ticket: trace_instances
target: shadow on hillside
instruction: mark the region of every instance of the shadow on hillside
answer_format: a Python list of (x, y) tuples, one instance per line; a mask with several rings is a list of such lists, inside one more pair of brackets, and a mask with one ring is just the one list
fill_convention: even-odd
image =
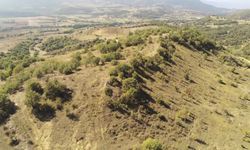
[(137, 110), (141, 105), (144, 108), (147, 113), (148, 114), (153, 115), (151, 114), (156, 114), (157, 112), (147, 104), (151, 103), (149, 102), (155, 103), (155, 100), (145, 91), (141, 89), (140, 93), (139, 94), (136, 98), (136, 101), (134, 101), (130, 103), (126, 104), (126, 107), (120, 106), (116, 107), (118, 106), (112, 105), (114, 104), (109, 105), (109, 108), (114, 111), (117, 111), (124, 115), (130, 115), (131, 111), (129, 110)]
[(8, 120), (11, 115), (15, 114), (18, 108), (15, 104), (14, 102), (9, 101), (3, 102), (5, 101), (1, 102), (3, 104), (0, 104), (0, 125), (4, 124)]
[(38, 119), (43, 122), (49, 121), (53, 119), (55, 116), (55, 109), (51, 106), (47, 104), (39, 104), (33, 108), (32, 112), (35, 116)]

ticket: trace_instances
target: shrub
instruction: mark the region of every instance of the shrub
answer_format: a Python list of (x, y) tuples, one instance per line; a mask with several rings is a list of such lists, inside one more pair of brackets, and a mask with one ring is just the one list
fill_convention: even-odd
[(35, 117), (41, 121), (49, 121), (55, 117), (55, 108), (48, 104), (39, 104), (35, 106), (32, 110), (32, 112), (35, 116)]
[(183, 45), (184, 46), (189, 47), (191, 46), (196, 49), (202, 51), (218, 50), (221, 48), (217, 46), (215, 42), (210, 40), (206, 37), (196, 30), (190, 29), (182, 29), (184, 30), (177, 31), (171, 34), (170, 37), (173, 41), (178, 42), (178, 43)]
[(13, 75), (13, 73), (16, 74), (20, 72), (22, 72), (25, 67), (28, 67), (33, 63), (37, 61), (38, 61), (38, 59), (30, 56), (29, 50), (31, 45), (32, 45), (33, 41), (29, 40), (28, 40), (18, 44), (7, 53), (1, 57), (0, 58), (0, 67), (1, 73), (0, 77), (2, 80), (6, 80), (9, 77)]
[(134, 71), (132, 67), (126, 64), (118, 64), (120, 65), (116, 66), (116, 68), (111, 71), (110, 74), (112, 76), (119, 76), (121, 79), (128, 78), (132, 77), (132, 75)]
[(66, 75), (73, 73), (73, 71), (78, 69), (78, 68), (81, 64), (81, 57), (79, 53), (78, 53), (74, 55), (73, 56), (70, 62), (66, 62), (61, 64), (59, 68), (59, 72)]
[(80, 53), (77, 53), (73, 55), (70, 63), (71, 63), (72, 68), (75, 70), (81, 65), (81, 61), (82, 59)]
[(85, 59), (85, 65), (89, 65), (98, 66), (100, 64), (101, 60), (101, 58), (95, 56), (91, 53), (88, 53), (86, 58)]
[(51, 80), (53, 81), (49, 81), (46, 85), (45, 90), (45, 94), (46, 98), (53, 100), (56, 100), (58, 98), (62, 100), (63, 101), (69, 100), (70, 97), (71, 99), (71, 94), (69, 89), (67, 87), (56, 80)]
[(2, 71), (0, 71), (0, 80), (4, 81), (5, 80), (8, 78), (8, 74), (7, 76), (6, 73)]
[(130, 63), (134, 70), (136, 71), (140, 70), (140, 68), (144, 66), (146, 61), (146, 59), (145, 59), (140, 55), (138, 56), (137, 56), (130, 61)]
[(73, 71), (73, 66), (72, 68), (71, 64), (67, 63), (62, 63), (64, 64), (60, 65), (59, 70), (60, 73), (67, 75), (71, 74)]
[(111, 62), (113, 60), (119, 60), (123, 57), (122, 56), (120, 53), (116, 52), (111, 52), (113, 53), (109, 53), (102, 56), (102, 59), (106, 62)]
[(24, 68), (22, 64), (20, 64), (16, 66), (13, 70), (13, 74), (17, 74), (23, 70)]
[(27, 88), (28, 91), (32, 91), (37, 93), (41, 95), (42, 95), (44, 91), (40, 83), (38, 82), (32, 81), (28, 83)]
[(119, 100), (122, 104), (131, 105), (137, 105), (139, 103), (138, 100), (138, 99), (140, 95), (140, 89), (133, 88), (129, 88), (127, 91), (123, 92), (123, 93), (120, 98)]
[(26, 93), (26, 99), (25, 103), (28, 107), (32, 107), (33, 108), (37, 106), (41, 100), (41, 95), (33, 91), (29, 90), (27, 90)]
[(115, 40), (110, 40), (106, 41), (106, 42), (99, 45), (98, 48), (102, 54), (103, 53), (106, 54), (107, 53), (116, 52), (121, 46), (121, 44)]
[(105, 94), (110, 97), (114, 96), (113, 95), (113, 90), (111, 88), (107, 87), (105, 89)]
[(158, 141), (154, 139), (149, 138), (147, 139), (143, 142), (141, 148), (142, 146), (142, 150), (163, 150), (163, 148), (162, 144)]
[(132, 46), (136, 46), (140, 44), (143, 44), (144, 42), (143, 38), (138, 35), (134, 34), (136, 35), (132, 34), (134, 35), (129, 35), (127, 38), (126, 43), (125, 41), (125, 45), (129, 47)]
[(4, 122), (10, 115), (15, 113), (16, 109), (15, 104), (8, 99), (7, 95), (6, 95), (1, 92), (0, 93), (0, 124)]
[(128, 78), (122, 81), (122, 90), (125, 92), (132, 88), (137, 89), (141, 88), (139, 86), (139, 85), (138, 81), (136, 79), (132, 78)]
[(168, 39), (161, 39), (161, 47), (163, 48), (158, 49), (158, 53), (162, 58), (163, 56), (164, 60), (171, 61), (172, 57), (175, 52), (175, 47), (171, 42), (170, 43)]
[(121, 84), (119, 80), (117, 78), (113, 77), (111, 77), (107, 84), (114, 87), (119, 86)]

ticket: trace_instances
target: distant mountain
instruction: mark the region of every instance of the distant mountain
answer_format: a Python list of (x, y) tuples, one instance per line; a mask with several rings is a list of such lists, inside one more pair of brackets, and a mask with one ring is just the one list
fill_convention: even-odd
[(10, 0), (8, 1), (0, 2), (0, 16), (4, 14), (5, 16), (9, 14), (12, 15), (14, 14), (19, 16), (23, 14), (25, 15), (29, 14), (38, 15), (47, 15), (62, 14), (66, 14), (70, 11), (70, 14), (78, 14), (83, 12), (86, 13), (85, 9), (87, 9), (89, 13), (92, 11), (88, 10), (93, 8), (93, 11), (98, 8), (103, 7), (110, 8), (108, 7), (119, 8), (123, 8), (128, 10), (134, 8), (141, 8), (139, 9), (146, 8), (155, 7), (167, 10), (171, 10), (172, 9), (180, 11), (191, 11), (200, 13), (204, 15), (219, 14), (226, 12), (225, 9), (215, 7), (204, 3), (199, 0), (35, 0), (37, 1), (31, 0)]

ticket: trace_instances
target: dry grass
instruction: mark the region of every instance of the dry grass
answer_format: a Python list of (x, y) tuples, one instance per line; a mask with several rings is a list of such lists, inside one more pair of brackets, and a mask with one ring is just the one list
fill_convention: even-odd
[[(237, 67), (238, 74), (231, 73), (232, 67), (224, 64), (214, 55), (208, 56), (205, 61), (203, 53), (190, 50), (176, 44), (177, 49), (174, 58), (175, 64), (161, 64), (162, 72), (146, 72), (152, 79), (145, 79), (144, 90), (155, 100), (160, 98), (161, 102), (151, 100), (147, 106), (142, 106), (135, 110), (125, 113), (110, 110), (105, 106), (106, 100), (104, 93), (106, 83), (109, 79), (109, 71), (112, 67), (111, 63), (104, 66), (88, 67), (82, 66), (78, 72), (70, 75), (51, 74), (46, 76), (41, 79), (42, 84), (49, 79), (56, 79), (67, 86), (74, 91), (72, 102), (67, 102), (62, 111), (57, 111), (56, 118), (49, 122), (40, 122), (31, 115), (24, 104), (24, 96), (23, 91), (17, 93), (10, 98), (21, 108), (5, 126), (16, 129), (16, 136), (22, 140), (18, 148), (26, 148), (28, 140), (32, 140), (37, 146), (31, 145), (27, 146), (32, 149), (110, 149), (129, 149), (140, 144), (149, 137), (160, 140), (167, 149), (186, 149), (190, 148), (201, 149), (224, 149), (231, 150), (240, 149), (242, 146), (250, 148), (249, 143), (242, 141), (245, 134), (249, 129), (250, 124), (249, 115), (250, 117), (249, 102), (241, 99), (241, 95), (246, 95), (250, 87), (250, 72), (244, 68)], [(111, 28), (106, 28), (102, 29), (98, 29), (72, 35), (82, 40), (94, 37), (96, 34), (100, 35), (104, 38), (114, 38), (118, 35), (122, 37), (128, 34), (129, 29)], [(153, 37), (153, 43), (145, 45), (139, 52), (148, 56), (154, 55), (155, 51), (159, 46), (157, 37)], [(126, 59), (121, 62), (129, 62), (137, 52), (134, 50), (141, 47), (125, 48), (122, 52)], [(54, 59), (52, 60), (67, 61), (73, 53), (65, 53), (67, 54), (56, 56), (50, 56), (47, 60)], [(66, 109), (80, 117), (78, 121), (70, 120), (66, 115)], [(237, 81), (238, 87), (234, 87), (229, 84), (223, 85), (218, 82), (221, 78), (226, 83), (233, 83)], [(6, 141), (0, 143), (0, 147), (6, 147), (7, 138), (0, 136), (1, 141)], [(188, 71), (189, 76), (189, 80), (184, 79)], [(1, 126), (0, 135), (5, 134)], [(93, 53), (98, 56), (100, 52), (94, 51)]]

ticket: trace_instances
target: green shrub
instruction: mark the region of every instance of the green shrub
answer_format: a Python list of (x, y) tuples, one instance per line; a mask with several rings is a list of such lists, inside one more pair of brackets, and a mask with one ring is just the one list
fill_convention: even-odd
[(35, 58), (30, 56), (30, 54), (29, 50), (33, 42), (32, 40), (28, 40), (18, 44), (13, 48), (6, 54), (1, 57), (0, 58), (0, 67), (1, 73), (0, 77), (2, 80), (6, 80), (6, 79), (14, 74), (16, 74), (23, 71), (24, 68), (28, 67), (33, 63), (39, 60), (40, 59)]
[(17, 74), (23, 70), (24, 68), (22, 64), (19, 64), (16, 66), (15, 67), (13, 70), (13, 74)]
[(85, 65), (91, 65), (96, 66), (100, 65), (101, 59), (101, 58), (95, 56), (91, 53), (88, 53), (87, 57), (85, 59)]
[(128, 79), (124, 79), (122, 82), (122, 90), (125, 92), (132, 88), (137, 89), (141, 88), (140, 87), (139, 84), (137, 80), (133, 78), (126, 78)]
[(140, 36), (135, 34), (134, 36), (134, 34), (129, 36), (128, 36), (126, 41), (125, 44), (125, 45), (129, 47), (132, 46), (136, 46), (144, 43), (144, 39)]
[(25, 95), (26, 100), (25, 103), (28, 107), (32, 107), (33, 108), (37, 106), (41, 100), (41, 95), (40, 94), (35, 92), (36, 91), (27, 90), (26, 93), (26, 97)]
[(6, 73), (3, 71), (0, 71), (0, 80), (3, 81), (7, 79), (8, 78), (8, 74), (7, 76)]
[(158, 141), (154, 139), (149, 138), (147, 139), (143, 142), (141, 148), (142, 146), (142, 150), (163, 150), (163, 148), (162, 144)]
[(73, 39), (65, 36), (63, 37), (51, 37), (44, 41), (41, 46), (41, 49), (47, 52), (49, 52), (61, 49), (75, 45), (76, 45), (80, 42), (78, 41)]
[(74, 67), (71, 63), (65, 63), (61, 64), (59, 68), (59, 72), (66, 75), (73, 73)]
[(137, 105), (139, 103), (138, 99), (140, 95), (140, 89), (133, 88), (129, 88), (129, 89), (123, 92), (119, 100), (122, 104), (129, 105)]
[(106, 41), (106, 42), (99, 45), (98, 48), (102, 54), (103, 53), (106, 54), (107, 53), (116, 52), (121, 46), (122, 45), (118, 42), (114, 40), (110, 40)]
[(49, 81), (46, 85), (45, 90), (45, 94), (46, 98), (50, 99), (51, 100), (56, 100), (58, 98), (62, 100), (63, 102), (70, 99), (68, 98), (71, 98), (71, 94), (69, 89), (67, 87), (56, 80), (51, 80), (53, 81)]
[(73, 55), (71, 61), (71, 66), (74, 68), (72, 69), (76, 69), (81, 65), (81, 61), (82, 59), (80, 53), (77, 53)]
[(172, 60), (172, 56), (173, 58), (174, 51), (168, 50), (169, 49), (159, 48), (157, 51), (160, 56), (164, 58), (163, 59), (168, 61)]
[(116, 66), (117, 67), (113, 69), (110, 73), (111, 76), (119, 76), (121, 79), (128, 78), (132, 77), (132, 75), (134, 71), (132, 67), (126, 64), (118, 64), (120, 65)]
[(8, 79), (4, 85), (3, 86), (3, 91), (6, 93), (12, 94), (14, 93), (21, 88), (22, 84), (29, 79), (30, 79), (31, 75), (30, 76), (30, 72), (23, 72), (21, 73), (16, 76), (15, 77), (15, 78)]
[(196, 30), (192, 29), (185, 29), (181, 30), (174, 32), (170, 35), (170, 37), (173, 41), (177, 42), (182, 45), (190, 47), (191, 46), (197, 50), (204, 51), (208, 51), (212, 50), (212, 51), (220, 49), (214, 41), (212, 41)]
[(45, 92), (44, 91), (40, 83), (35, 81), (32, 81), (27, 84), (27, 89), (28, 91), (32, 91), (37, 93), (41, 95)]
[(120, 53), (116, 52), (111, 52), (113, 53), (110, 53), (102, 55), (102, 59), (106, 62), (111, 62), (113, 60), (119, 60), (123, 57), (122, 56)]

